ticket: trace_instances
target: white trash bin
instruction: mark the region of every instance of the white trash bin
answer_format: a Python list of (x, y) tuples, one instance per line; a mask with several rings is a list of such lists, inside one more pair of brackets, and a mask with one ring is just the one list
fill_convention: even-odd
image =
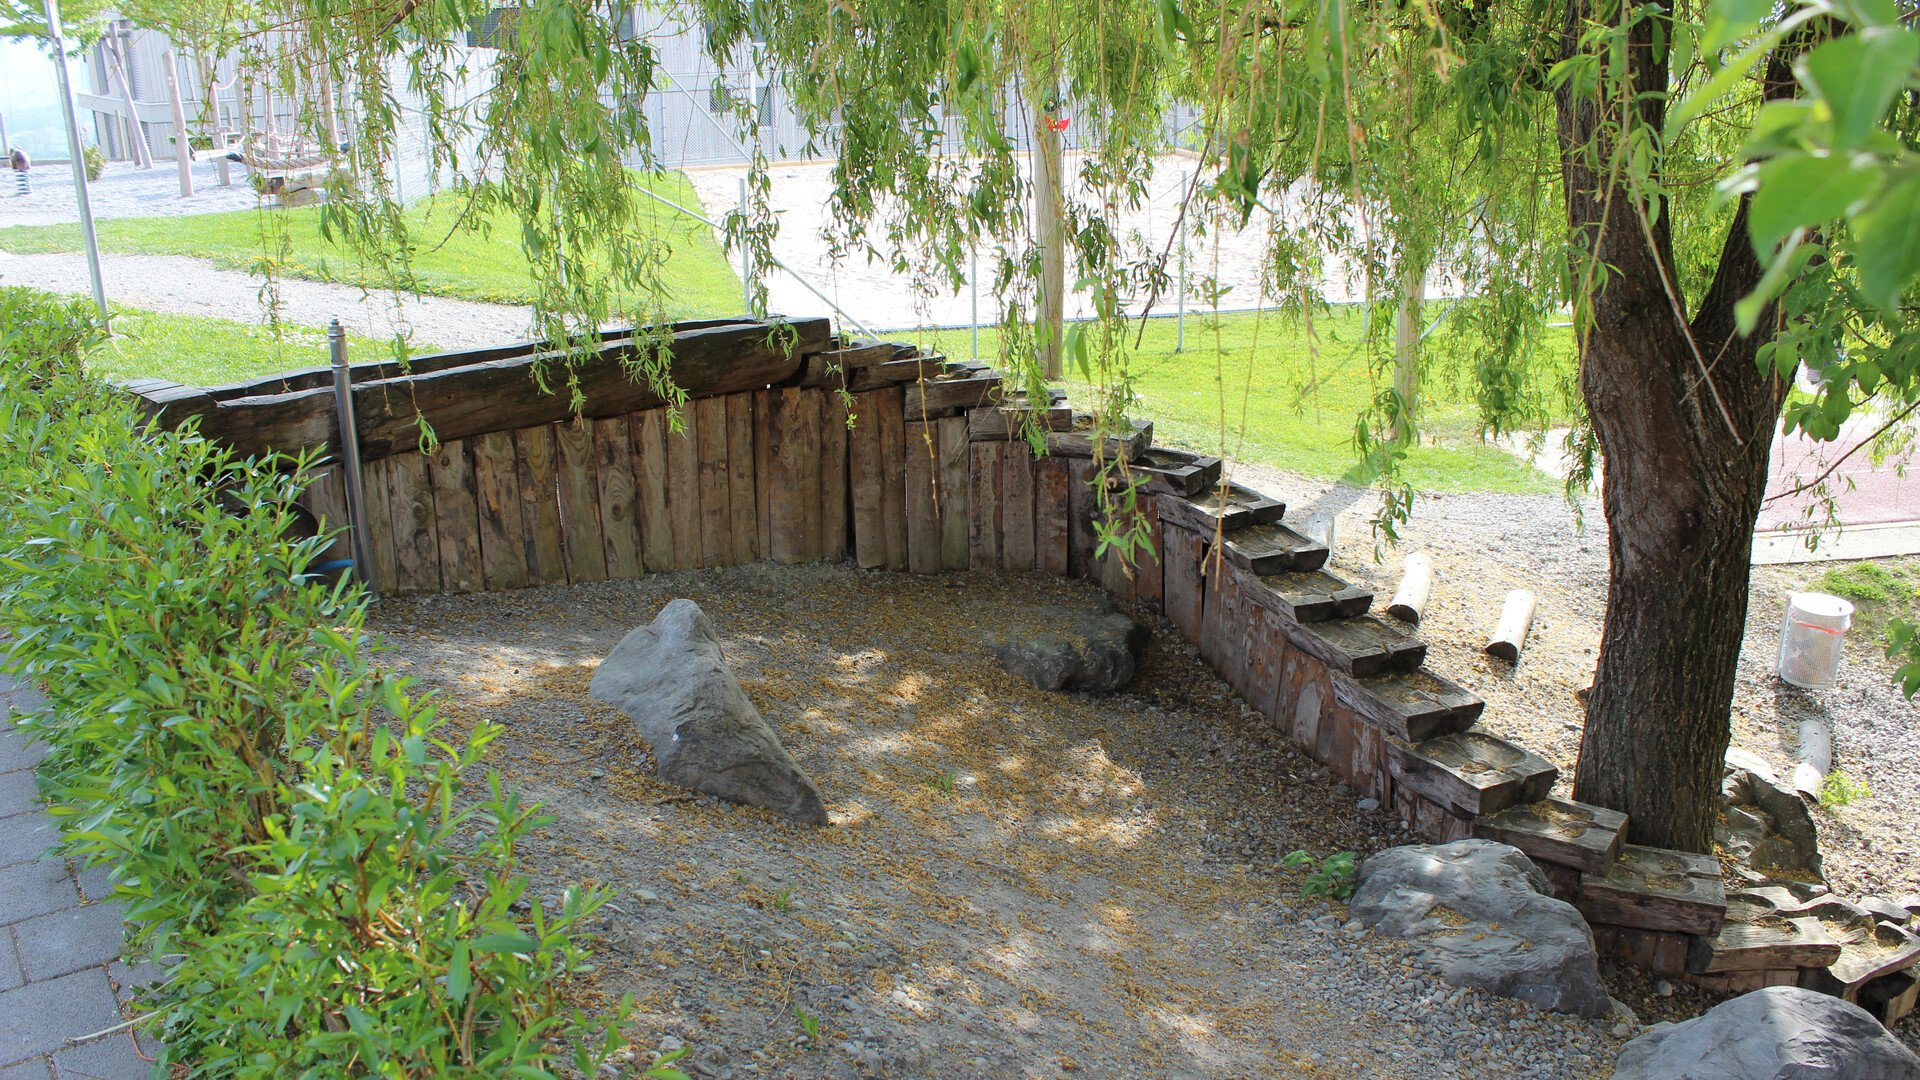
[(1843, 655), (1844, 634), (1849, 628), (1854, 606), (1846, 600), (1828, 594), (1810, 593), (1791, 593), (1783, 622), (1777, 674), (1787, 683), (1807, 689), (1826, 689), (1835, 683)]

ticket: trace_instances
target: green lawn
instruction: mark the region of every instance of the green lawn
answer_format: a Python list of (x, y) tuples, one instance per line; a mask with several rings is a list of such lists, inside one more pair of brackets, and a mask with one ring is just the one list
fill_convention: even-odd
[[(324, 330), (284, 324), (278, 333), (270, 328), (215, 318), (158, 313), (126, 308), (114, 308), (113, 337), (86, 358), (90, 371), (118, 381), (148, 376), (201, 387), (239, 381), (297, 368), (329, 364)], [(392, 353), (390, 344), (349, 335), (349, 360), (356, 362), (386, 359)], [(415, 346), (415, 353), (434, 351), (433, 345)]]
[[(1225, 410), (1225, 455), (1330, 480), (1348, 477), (1357, 459), (1352, 437), (1355, 418), (1374, 396), (1359, 309), (1343, 308), (1315, 321), (1319, 357), (1311, 357), (1305, 332), (1277, 315), (1229, 314), (1212, 319), (1189, 314), (1183, 352), (1176, 352), (1176, 320), (1151, 319), (1129, 366), (1140, 402), (1139, 415), (1154, 422), (1156, 443), (1222, 454), (1222, 415)], [(1410, 450), (1404, 473), (1416, 489), (1432, 491), (1558, 492), (1561, 484), (1480, 440), (1474, 408), (1440, 379), (1431, 379), (1423, 391), (1422, 445)], [(971, 354), (969, 329), (901, 334), (955, 356)], [(1550, 340), (1556, 365), (1572, 365), (1570, 331), (1557, 329)], [(990, 361), (998, 352), (998, 332), (982, 327), (981, 354)], [(1445, 368), (1447, 341), (1438, 335), (1428, 343)], [(1072, 387), (1078, 401), (1086, 388)]]
[[(380, 287), (386, 282), (319, 233), (319, 208), (269, 209), (190, 216), (107, 220), (97, 225), (101, 249), (113, 253), (204, 257), (225, 269), (254, 270), (279, 244), (278, 230), (284, 225), (290, 245), (286, 258), (273, 260), (285, 276)], [(532, 295), (517, 222), (497, 216), (478, 231), (454, 227), (465, 201), (453, 193), (422, 200), (407, 212), (416, 243), (414, 267), (420, 292), (485, 302), (527, 303)], [(651, 215), (650, 228), (670, 245), (668, 276), (674, 287), (672, 319), (739, 312), (740, 280), (706, 226), (655, 201), (640, 200)], [(78, 224), (0, 228), (0, 249), (21, 253), (82, 250)], [(680, 205), (702, 212), (693, 188), (681, 173), (645, 177), (646, 186)]]

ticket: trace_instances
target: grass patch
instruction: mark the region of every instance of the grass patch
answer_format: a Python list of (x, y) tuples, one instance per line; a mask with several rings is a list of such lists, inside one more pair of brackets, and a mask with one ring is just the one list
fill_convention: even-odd
[[(350, 252), (320, 236), (318, 207), (288, 210), (264, 209), (179, 217), (116, 219), (98, 223), (100, 248), (110, 253), (206, 257), (222, 268), (251, 272), (271, 267), (286, 277), (377, 287), (388, 284), (376, 269), (359, 263)], [(419, 292), (484, 302), (521, 304), (531, 302), (532, 292), (518, 221), (501, 214), (481, 221), (478, 231), (456, 226), (466, 201), (453, 193), (423, 199), (406, 212), (416, 247), (413, 266)], [(741, 283), (708, 227), (655, 201), (642, 198), (648, 229), (672, 249), (666, 272), (673, 286), (669, 319), (738, 312)], [(0, 228), (0, 249), (21, 253), (82, 251), (78, 224)], [(683, 175), (669, 172), (640, 178), (643, 185), (680, 205), (703, 213), (693, 188)], [(275, 255), (283, 228), (290, 246), (284, 257)]]
[[(1224, 450), (1227, 456), (1330, 480), (1350, 478), (1357, 456), (1353, 443), (1353, 422), (1380, 389), (1373, 378), (1362, 312), (1346, 306), (1316, 320), (1318, 356), (1312, 354), (1305, 331), (1277, 314), (1189, 315), (1183, 351), (1176, 352), (1177, 327), (1174, 319), (1151, 319), (1129, 366), (1140, 401), (1137, 414), (1155, 423), (1155, 442), (1219, 455)], [(1428, 342), (1440, 361), (1423, 392), (1422, 439), (1403, 465), (1408, 479), (1420, 491), (1559, 492), (1562, 484), (1479, 439), (1478, 416), (1462, 385), (1469, 380), (1448, 363), (1444, 336)], [(1547, 379), (1550, 383), (1571, 372), (1574, 358), (1570, 330), (1550, 330)], [(971, 331), (966, 328), (913, 334), (950, 355), (971, 355)], [(997, 329), (981, 328), (981, 355), (992, 359), (1000, 348)], [(1085, 387), (1075, 387), (1075, 401), (1084, 397)]]
[[(113, 337), (85, 358), (89, 371), (106, 379), (160, 378), (192, 386), (208, 386), (251, 379), (291, 369), (329, 364), (325, 330), (285, 324), (278, 329), (215, 318), (180, 315), (114, 307)], [(390, 343), (348, 335), (349, 360), (355, 362), (383, 360), (392, 356)], [(415, 354), (433, 351), (433, 346), (415, 346)]]
[(1848, 638), (1849, 644), (1870, 649), (1877, 657), (1885, 643), (1885, 629), (1889, 620), (1897, 616), (1911, 622), (1920, 621), (1920, 557), (1894, 557), (1833, 565), (1804, 586), (1808, 590), (1837, 596), (1854, 603), (1855, 610)]

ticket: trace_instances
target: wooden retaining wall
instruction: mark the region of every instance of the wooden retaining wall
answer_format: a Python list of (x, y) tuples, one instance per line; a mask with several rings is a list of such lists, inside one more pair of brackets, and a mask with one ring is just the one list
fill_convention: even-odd
[[(1325, 572), (1328, 550), (1284, 525), (1285, 505), (1254, 490), (1220, 483), (1220, 460), (1152, 447), (1150, 425), (1108, 444), (1142, 485), (1130, 512), (1154, 550), (1129, 567), (1115, 550), (1096, 555), (1101, 509), (1087, 419), (1070, 414), (1058, 392), (1037, 411), (1049, 452), (1038, 457), (1016, 434), (1037, 403), (1005, 398), (998, 373), (894, 343), (835, 339), (821, 319), (781, 323), (678, 323), (658, 339), (626, 334), (576, 370), (587, 403), (576, 416), (566, 393), (539, 392), (532, 373), (555, 354), (532, 343), (353, 369), (375, 589), (383, 593), (465, 592), (627, 578), (665, 570), (733, 565), (766, 558), (788, 563), (852, 559), (858, 566), (924, 574), (989, 569), (1095, 579), (1119, 600), (1164, 615), (1236, 692), (1300, 749), (1434, 843), (1484, 835), (1522, 848), (1588, 919), (1604, 955), (1727, 990), (1792, 981), (1853, 997), (1892, 1017), (1913, 1007), (1920, 985), (1901, 969), (1846, 983), (1847, 957), (1806, 968), (1807, 942), (1736, 920), (1758, 902), (1732, 905), (1712, 859), (1625, 846), (1625, 815), (1548, 797), (1558, 771), (1541, 757), (1474, 728), (1485, 702), (1425, 666), (1426, 648), (1405, 624), (1369, 614), (1374, 596)], [(195, 419), (203, 432), (246, 453), (338, 448), (330, 371), (311, 369), (227, 387), (195, 388), (145, 380), (127, 388), (167, 427)], [(675, 414), (632, 366), (646, 349), (661, 348), (688, 400)], [(328, 528), (346, 520), (342, 470), (336, 464), (311, 485), (305, 501)], [(1907, 934), (1903, 966), (1920, 963), (1920, 939)], [(418, 448), (422, 420), (441, 438), (429, 453)]]

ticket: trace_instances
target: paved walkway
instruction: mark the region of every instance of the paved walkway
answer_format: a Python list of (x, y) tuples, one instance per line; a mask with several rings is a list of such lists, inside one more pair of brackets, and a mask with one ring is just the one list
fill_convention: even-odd
[(111, 890), (103, 870), (75, 874), (65, 860), (41, 858), (57, 837), (56, 825), (38, 801), (33, 768), (43, 754), (11, 721), (12, 711), (34, 707), (38, 693), (0, 678), (0, 764), (0, 1080), (147, 1080), (150, 1066), (126, 1030), (76, 1044), (74, 1040), (115, 1027), (122, 1021), (126, 990), (137, 978), (118, 960), (122, 942), (119, 904), (106, 899)]

